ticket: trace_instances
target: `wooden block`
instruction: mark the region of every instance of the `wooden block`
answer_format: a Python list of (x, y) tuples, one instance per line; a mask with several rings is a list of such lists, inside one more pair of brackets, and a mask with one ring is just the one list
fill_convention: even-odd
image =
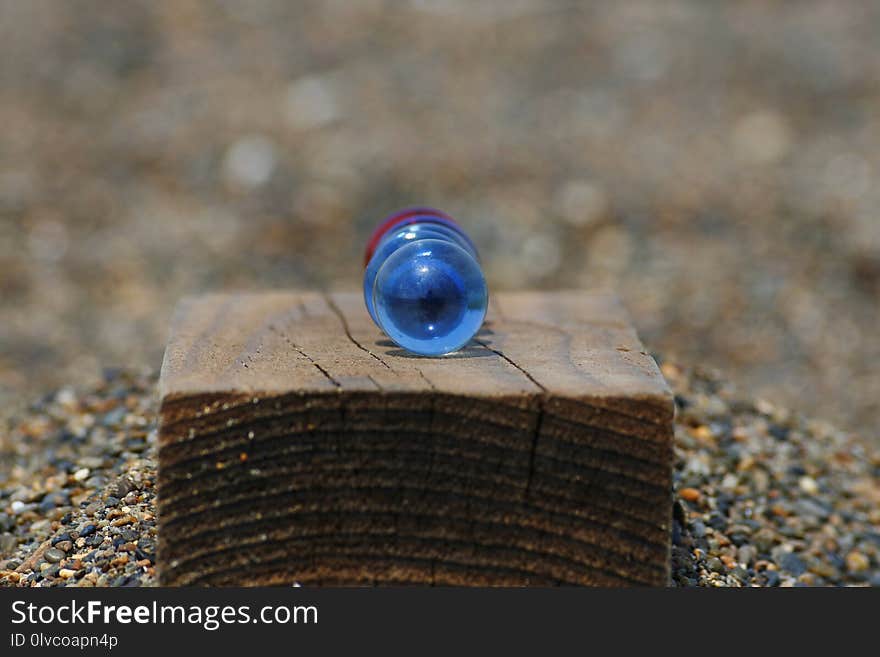
[(497, 294), (493, 299), (486, 324), (471, 346), (448, 358), (421, 358), (398, 349), (372, 324), (359, 294), (294, 292), (207, 296), (185, 300), (177, 310), (162, 370), (159, 460), (160, 578), (164, 585), (362, 584), (541, 585), (666, 585), (669, 572), (674, 401), (653, 359), (645, 351), (614, 296), (568, 291)]

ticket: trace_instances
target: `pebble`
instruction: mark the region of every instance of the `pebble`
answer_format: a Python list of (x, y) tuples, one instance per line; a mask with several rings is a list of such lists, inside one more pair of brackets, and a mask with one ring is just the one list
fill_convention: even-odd
[(855, 573), (862, 573), (866, 571), (870, 568), (870, 561), (866, 555), (858, 551), (852, 551), (846, 555), (845, 561), (848, 571)]
[(778, 566), (796, 576), (803, 574), (807, 569), (807, 565), (800, 557), (793, 553), (785, 553), (778, 561)]
[(780, 577), (778, 572), (768, 570), (763, 573), (764, 583), (765, 587), (774, 587), (779, 585), (780, 581)]
[(263, 135), (250, 135), (237, 139), (228, 149), (223, 162), (223, 166), (227, 179), (236, 184), (250, 188), (256, 188), (266, 183), (270, 178), (276, 167), (277, 161), (277, 155), (276, 148), (272, 141)]
[(819, 487), (816, 481), (812, 477), (804, 475), (799, 480), (799, 486), (801, 490), (810, 495), (816, 495), (819, 491)]
[(9, 533), (0, 534), (0, 554), (4, 554), (11, 553), (18, 546), (19, 542), (17, 537)]
[(286, 93), (286, 111), (290, 124), (300, 129), (314, 129), (333, 122), (339, 118), (341, 110), (334, 80), (330, 74), (303, 77), (291, 82)]
[(731, 572), (732, 576), (736, 578), (739, 582), (744, 583), (748, 581), (749, 577), (748, 571), (740, 566), (735, 566)]
[(66, 557), (66, 553), (60, 549), (54, 548), (49, 548), (44, 554), (45, 560), (50, 563), (56, 563), (61, 561)]
[(95, 524), (89, 523), (82, 526), (79, 530), (79, 538), (84, 538), (94, 534), (97, 528)]
[(753, 564), (756, 557), (756, 548), (747, 544), (739, 547), (737, 552), (739, 561), (747, 567)]
[(773, 548), (777, 541), (775, 534), (770, 528), (762, 528), (755, 533), (751, 538), (752, 543), (761, 553), (768, 553)]
[(695, 488), (684, 488), (679, 491), (679, 496), (686, 501), (694, 503), (699, 501), (701, 497), (701, 494), (699, 490)]
[(719, 557), (711, 557), (706, 563), (707, 567), (712, 571), (718, 573), (724, 573), (726, 570), (725, 566)]
[(63, 568), (58, 571), (58, 574), (61, 578), (66, 579), (72, 578), (76, 574), (75, 570)]

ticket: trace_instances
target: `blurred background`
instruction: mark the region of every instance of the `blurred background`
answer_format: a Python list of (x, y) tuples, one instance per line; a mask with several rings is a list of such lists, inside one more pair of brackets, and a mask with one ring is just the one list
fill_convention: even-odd
[(207, 289), (297, 287), (358, 288), (364, 239), (385, 214), (411, 203), (435, 205), (458, 217), (481, 248), (491, 289), (611, 286), (621, 294), (647, 344), (661, 355), (720, 368), (749, 392), (855, 429), (876, 428), (880, 410), (880, 184), (880, 3), (857, 1), (715, 1), (571, 2), (516, 0), (131, 2), (0, 0), (0, 403), (6, 411), (56, 385), (91, 383), (106, 366), (159, 367), (170, 313), (179, 296)]

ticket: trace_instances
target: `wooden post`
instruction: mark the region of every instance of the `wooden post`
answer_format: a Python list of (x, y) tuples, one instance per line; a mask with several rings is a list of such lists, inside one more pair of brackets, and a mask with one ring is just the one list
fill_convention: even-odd
[(483, 330), (466, 350), (446, 358), (421, 358), (400, 350), (372, 325), (359, 295), (286, 292), (216, 295), (184, 300), (176, 314), (162, 370), (159, 445), (160, 578), (164, 585), (378, 584), (527, 585), (666, 585), (669, 572), (673, 399), (653, 359), (645, 351), (614, 296), (570, 291), (497, 294)]

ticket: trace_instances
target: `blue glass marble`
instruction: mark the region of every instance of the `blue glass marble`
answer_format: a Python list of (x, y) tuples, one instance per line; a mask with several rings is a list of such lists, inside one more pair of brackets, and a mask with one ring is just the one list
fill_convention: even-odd
[(374, 322), (379, 323), (373, 304), (373, 290), (379, 269), (390, 255), (406, 244), (420, 239), (433, 238), (453, 242), (467, 251), (472, 257), (478, 261), (478, 255), (472, 244), (457, 231), (444, 225), (424, 222), (412, 224), (387, 233), (379, 242), (374, 253), (367, 266), (365, 271), (363, 284), (364, 298), (367, 309)]
[(474, 245), (453, 221), (435, 222), (432, 217), (413, 217), (414, 222), (401, 226), (393, 225), (376, 243), (365, 271), (364, 284), (365, 301), (371, 316), (380, 328), (399, 346), (420, 355), (440, 356), (459, 350), (471, 340), (483, 323), (488, 303), (488, 291)]

